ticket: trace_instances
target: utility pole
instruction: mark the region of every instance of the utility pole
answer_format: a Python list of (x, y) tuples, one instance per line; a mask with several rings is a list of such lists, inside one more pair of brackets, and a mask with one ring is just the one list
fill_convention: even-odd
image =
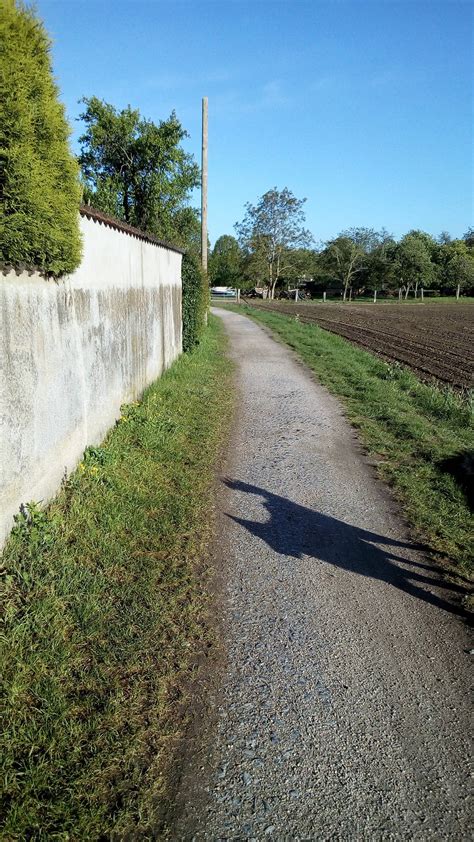
[(203, 271), (207, 276), (207, 199), (208, 177), (208, 98), (203, 96), (202, 103), (202, 169), (201, 192), (201, 258)]

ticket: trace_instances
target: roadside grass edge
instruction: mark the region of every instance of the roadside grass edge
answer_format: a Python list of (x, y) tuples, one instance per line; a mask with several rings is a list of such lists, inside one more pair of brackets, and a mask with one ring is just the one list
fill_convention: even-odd
[(226, 354), (226, 339), (220, 322), (212, 317), (199, 347), (184, 355), (134, 403), (123, 406), (120, 419), (101, 445), (87, 448), (81, 463), (46, 509), (32, 503), (23, 509), (1, 557), (4, 618), (0, 664), (5, 712), (1, 765), (3, 838), (99, 839), (158, 838), (166, 821), (172, 766), (186, 722), (198, 654), (212, 644), (208, 583), (214, 574), (207, 553), (212, 534), (215, 467), (227, 436), (233, 405), (232, 364)]
[[(263, 311), (244, 305), (229, 305), (225, 307), (247, 316), (269, 328), (274, 336), (289, 345), (328, 390), (342, 401), (347, 418), (357, 430), (364, 447), (376, 464), (378, 473), (392, 488), (413, 531), (438, 558), (450, 573), (472, 574), (474, 559), (472, 541), (474, 522), (468, 499), (469, 472), (474, 449), (473, 396), (461, 396), (452, 390), (422, 383), (410, 370), (400, 364), (391, 364), (316, 325), (302, 324), (295, 317)], [(463, 475), (463, 460), (467, 465)]]

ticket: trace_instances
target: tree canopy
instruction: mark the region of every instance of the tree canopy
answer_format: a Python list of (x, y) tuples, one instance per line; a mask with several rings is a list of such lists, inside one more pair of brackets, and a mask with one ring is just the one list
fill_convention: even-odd
[(465, 241), (466, 245), (470, 247), (470, 248), (474, 248), (474, 227), (469, 227), (463, 236), (463, 240)]
[(436, 276), (436, 266), (432, 259), (436, 254), (436, 243), (428, 234), (415, 230), (405, 235), (397, 246), (395, 258), (396, 266), (400, 286), (405, 292), (406, 298), (411, 288), (416, 290), (420, 287), (429, 287)]
[(247, 202), (245, 218), (235, 226), (240, 246), (257, 277), (265, 273), (269, 296), (273, 298), (277, 284), (289, 269), (291, 264), (292, 250), (309, 246), (312, 241), (311, 233), (304, 228), (305, 217), (303, 209), (305, 199), (297, 199), (286, 186), (281, 192), (276, 187), (264, 193), (255, 206)]
[(222, 235), (216, 242), (210, 256), (209, 263), (209, 281), (214, 285), (236, 287), (240, 281), (242, 274), (242, 258), (240, 248), (236, 239), (230, 235)]
[(340, 284), (343, 291), (343, 300), (347, 299), (348, 291), (356, 281), (359, 286), (370, 273), (374, 278), (384, 274), (387, 270), (387, 257), (393, 240), (390, 234), (384, 229), (378, 232), (371, 228), (359, 227), (354, 227), (343, 231), (335, 238), (327, 242), (320, 256), (319, 264), (320, 274), (327, 276), (328, 280)]
[(134, 226), (185, 247), (195, 238), (199, 223), (197, 213), (188, 204), (191, 190), (199, 184), (199, 169), (192, 156), (183, 149), (181, 143), (187, 135), (175, 113), (157, 125), (141, 116), (139, 111), (128, 106), (121, 110), (95, 97), (82, 99), (85, 109), (80, 118), (85, 123), (85, 131), (80, 138), (81, 150), (79, 160), (85, 185), (85, 199), (101, 210), (112, 214)]
[(341, 234), (333, 240), (328, 242), (321, 258), (321, 266), (323, 270), (326, 269), (330, 276), (342, 286), (343, 290), (343, 300), (346, 300), (348, 290), (352, 285), (354, 279), (361, 270), (365, 254), (363, 247), (358, 243), (346, 235)]
[[(276, 189), (262, 196), (256, 206), (247, 203), (244, 221), (236, 224), (240, 250), (240, 284), (244, 287), (265, 286), (269, 295), (274, 296), (276, 289), (293, 283), (302, 284), (310, 293), (322, 289), (340, 290), (343, 300), (347, 298), (350, 289), (356, 295), (376, 291), (389, 294), (401, 289), (407, 298), (411, 293), (416, 297), (420, 288), (444, 291), (456, 291), (456, 295), (474, 290), (474, 229), (468, 229), (462, 239), (453, 239), (446, 230), (436, 238), (421, 230), (411, 230), (398, 241), (384, 228), (377, 230), (365, 227), (354, 227), (343, 230), (335, 237), (314, 248), (295, 244), (310, 237), (303, 227), (302, 199), (288, 205), (297, 211), (288, 229), (282, 226), (286, 236), (279, 238), (272, 234), (272, 224), (279, 233), (280, 215), (272, 210), (281, 196)], [(234, 239), (227, 235), (218, 240), (215, 247), (216, 255), (231, 243), (237, 257), (237, 246)], [(279, 263), (275, 266), (271, 265), (276, 253), (275, 242), (279, 243)], [(295, 198), (285, 189), (283, 197), (283, 214), (285, 207), (285, 198)]]
[(442, 256), (443, 260), (444, 276), (446, 286), (450, 289), (456, 290), (457, 294), (466, 289), (474, 287), (474, 248), (470, 248), (465, 240), (451, 240), (448, 244), (447, 248)]
[(469, 228), (461, 239), (455, 239), (445, 230), (436, 238), (419, 229), (412, 229), (398, 241), (386, 228), (353, 227), (342, 230), (338, 235), (314, 247), (312, 236), (304, 226), (304, 199), (297, 199), (287, 187), (280, 191), (275, 187), (260, 197), (256, 204), (246, 203), (244, 219), (235, 225), (238, 242), (226, 234), (217, 241), (211, 261), (214, 266), (213, 282), (235, 285), (234, 276), (227, 263), (233, 259), (235, 267), (240, 263), (240, 284), (245, 288), (258, 286), (266, 288), (268, 296), (273, 298), (277, 289), (293, 283), (303, 286), (310, 295), (322, 288), (340, 292), (344, 300), (352, 293), (356, 295), (376, 291), (389, 294), (401, 289), (407, 298), (412, 293), (416, 298), (419, 288), (444, 291), (455, 290), (457, 295), (474, 290), (474, 229)]
[(0, 261), (5, 264), (19, 265), (24, 264), (54, 276), (72, 271), (80, 263), (81, 249), (79, 226), (80, 183), (77, 164), (69, 149), (69, 129), (52, 74), (49, 37), (33, 10), (14, 0), (2, 0), (0, 19), (0, 185), (0, 227), (2, 231), (0, 247)]

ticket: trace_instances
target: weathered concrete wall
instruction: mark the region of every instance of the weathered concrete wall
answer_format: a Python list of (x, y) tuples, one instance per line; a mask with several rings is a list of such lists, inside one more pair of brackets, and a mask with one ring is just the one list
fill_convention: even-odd
[(181, 254), (82, 215), (83, 261), (74, 274), (58, 282), (27, 273), (0, 275), (0, 544), (8, 533), (21, 503), (46, 500), (58, 490), (63, 476), (74, 468), (87, 445), (99, 443), (120, 414), (120, 405), (134, 399), (173, 362), (182, 350), (181, 295)]

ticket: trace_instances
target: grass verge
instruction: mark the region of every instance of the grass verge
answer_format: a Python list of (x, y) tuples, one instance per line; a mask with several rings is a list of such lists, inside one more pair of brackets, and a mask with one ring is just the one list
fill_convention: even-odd
[(183, 727), (182, 710), (196, 652), (206, 646), (211, 636), (207, 613), (205, 549), (210, 536), (214, 470), (232, 408), (231, 365), (224, 353), (225, 340), (218, 320), (212, 319), (200, 346), (189, 355), (184, 355), (143, 396), (142, 401), (123, 407), (121, 418), (100, 447), (89, 447), (80, 465), (45, 511), (31, 504), (20, 517), (2, 556), (5, 592), (5, 626), (0, 665), (6, 709), (2, 751), (2, 839), (96, 839), (157, 838), (167, 801), (171, 761)]
[(408, 369), (396, 364), (390, 364), (315, 325), (301, 324), (294, 317), (275, 314), (247, 306), (228, 307), (265, 325), (292, 348), (333, 394), (342, 399), (348, 418), (359, 431), (362, 440), (369, 453), (377, 458), (379, 472), (393, 487), (410, 524), (430, 548), (462, 572), (472, 572), (474, 558), (472, 542), (473, 520), (467, 497), (469, 491), (463, 484), (463, 475), (469, 483), (469, 461), (474, 449), (474, 433), (472, 400), (460, 396), (450, 390), (423, 384)]

